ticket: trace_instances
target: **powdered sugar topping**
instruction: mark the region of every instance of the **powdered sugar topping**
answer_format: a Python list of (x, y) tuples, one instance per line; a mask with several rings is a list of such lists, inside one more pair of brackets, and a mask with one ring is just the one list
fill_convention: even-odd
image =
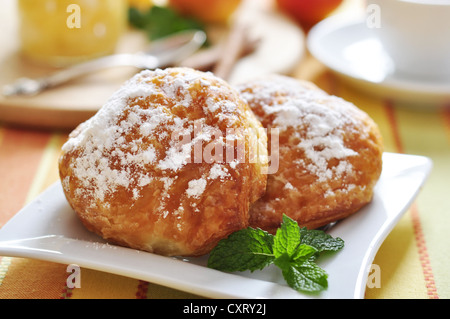
[(207, 182), (205, 179), (201, 178), (199, 179), (189, 181), (188, 186), (188, 190), (187, 188), (186, 192), (189, 197), (195, 197), (197, 198), (201, 196), (205, 189)]
[[(269, 120), (268, 126), (277, 128), (282, 132), (290, 128), (295, 128), (290, 139), (300, 141), (294, 146), (303, 150), (305, 158), (297, 160), (297, 164), (301, 164), (311, 173), (317, 176), (318, 180), (322, 182), (330, 178), (339, 178), (354, 168), (346, 158), (357, 155), (355, 151), (345, 146), (344, 141), (345, 130), (351, 129), (351, 124), (354, 120), (351, 116), (347, 115), (351, 108), (350, 104), (337, 97), (331, 96), (320, 90), (303, 85), (297, 80), (283, 76), (274, 76), (261, 79), (249, 84), (243, 84), (239, 88), (243, 97), (255, 111), (258, 115), (258, 108), (262, 109), (264, 115), (260, 117), (261, 121)], [(340, 160), (339, 164), (335, 167), (329, 167), (329, 162), (332, 158)]]
[[(173, 179), (149, 174), (153, 171), (167, 171), (169, 176), (184, 167), (189, 160), (196, 142), (207, 141), (211, 139), (213, 128), (203, 123), (201, 134), (189, 143), (181, 144), (170, 135), (173, 132), (191, 137), (193, 130), (192, 121), (182, 115), (184, 109), (189, 108), (198, 90), (207, 89), (212, 91), (219, 90), (217, 79), (211, 73), (183, 71), (180, 67), (176, 76), (165, 70), (142, 71), (124, 84), (104, 105), (92, 118), (80, 125), (63, 146), (63, 153), (78, 152), (72, 158), (71, 167), (73, 174), (83, 184), (75, 192), (76, 196), (94, 195), (94, 201), (106, 201), (106, 197), (122, 187), (131, 191), (134, 199), (138, 198), (143, 187), (156, 180), (163, 182), (164, 186), (163, 195), (167, 194)], [(234, 121), (233, 114), (238, 108), (235, 102), (221, 100), (208, 96), (203, 107), (204, 114), (212, 114), (219, 111), (224, 114), (223, 120)], [(191, 181), (186, 192), (188, 196), (195, 198), (201, 195), (210, 179), (225, 178), (229, 175), (225, 167), (212, 165), (210, 175), (200, 179)], [(169, 140), (169, 148), (161, 150), (157, 147), (160, 139)], [(62, 182), (65, 188), (70, 187), (67, 179)], [(181, 110), (181, 115), (176, 113), (176, 109)]]

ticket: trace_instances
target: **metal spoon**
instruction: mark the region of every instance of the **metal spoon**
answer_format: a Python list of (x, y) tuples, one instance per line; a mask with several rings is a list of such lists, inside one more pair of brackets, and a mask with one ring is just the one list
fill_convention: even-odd
[(46, 89), (60, 85), (75, 78), (103, 69), (120, 66), (132, 66), (142, 69), (153, 69), (167, 66), (180, 62), (191, 55), (201, 47), (206, 42), (206, 35), (203, 31), (193, 30), (189, 30), (180, 32), (152, 42), (151, 45), (142, 52), (131, 54), (116, 54), (103, 57), (76, 65), (57, 72), (49, 76), (35, 79), (25, 78), (21, 78), (11, 84), (3, 86), (3, 96), (22, 95), (34, 95)]

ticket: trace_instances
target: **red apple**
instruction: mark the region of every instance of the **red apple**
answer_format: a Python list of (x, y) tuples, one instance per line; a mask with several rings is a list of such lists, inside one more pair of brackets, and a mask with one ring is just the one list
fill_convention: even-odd
[(276, 0), (277, 5), (280, 10), (290, 16), (306, 29), (310, 29), (314, 25), (326, 17), (340, 5), (344, 0)]

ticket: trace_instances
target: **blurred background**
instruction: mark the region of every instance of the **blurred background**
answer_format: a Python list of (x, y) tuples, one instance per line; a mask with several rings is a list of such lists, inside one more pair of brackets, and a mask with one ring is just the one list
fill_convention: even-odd
[[(193, 54), (174, 61), (170, 65), (181, 65), (212, 72), (233, 83), (266, 73), (294, 74), (306, 56), (306, 34), (311, 27), (334, 12), (354, 12), (363, 13), (361, 4), (353, 5), (359, 1), (349, 0), (326, 0), (314, 1), (294, 0), (113, 0), (91, 1), (83, 0), (0, 0), (0, 23), (2, 28), (0, 58), (0, 88), (24, 78), (34, 79), (48, 76), (82, 62), (91, 61), (103, 56), (122, 53), (136, 53), (147, 49), (159, 40), (186, 30), (202, 30), (207, 36), (205, 43)], [(0, 120), (10, 123), (41, 127), (60, 128), (71, 128), (94, 114), (112, 92), (139, 69), (127, 67), (116, 67), (89, 73), (33, 96), (16, 95), (6, 98), (0, 95)], [(154, 47), (161, 56), (166, 53)], [(310, 72), (306, 68), (300, 72)]]

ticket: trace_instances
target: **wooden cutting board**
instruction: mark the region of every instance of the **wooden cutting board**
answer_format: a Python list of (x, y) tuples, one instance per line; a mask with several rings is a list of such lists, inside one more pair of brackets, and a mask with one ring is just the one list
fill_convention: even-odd
[[(0, 121), (11, 124), (37, 128), (70, 130), (74, 128), (80, 123), (91, 117), (122, 84), (139, 70), (128, 67), (119, 67), (91, 74), (70, 82), (59, 87), (47, 90), (34, 96), (17, 96), (7, 97), (0, 95)], [(242, 81), (252, 77), (267, 73), (287, 73), (295, 67), (304, 55), (304, 35), (301, 29), (294, 23), (268, 6), (260, 6), (265, 1), (253, 0), (254, 5), (259, 6), (257, 11), (254, 6), (246, 17), (252, 26), (252, 32), (258, 33), (261, 39), (257, 49), (251, 54), (238, 61), (231, 72), (229, 79), (230, 83)], [(0, 29), (4, 38), (0, 40), (0, 87), (22, 77), (29, 77), (33, 78), (47, 75), (57, 70), (35, 65), (25, 60), (20, 54), (20, 46), (18, 38), (18, 30), (17, 9), (14, 1), (5, 1), (0, 12)], [(136, 52), (148, 45), (148, 41), (142, 32), (131, 30), (123, 36), (117, 48), (117, 52)]]

